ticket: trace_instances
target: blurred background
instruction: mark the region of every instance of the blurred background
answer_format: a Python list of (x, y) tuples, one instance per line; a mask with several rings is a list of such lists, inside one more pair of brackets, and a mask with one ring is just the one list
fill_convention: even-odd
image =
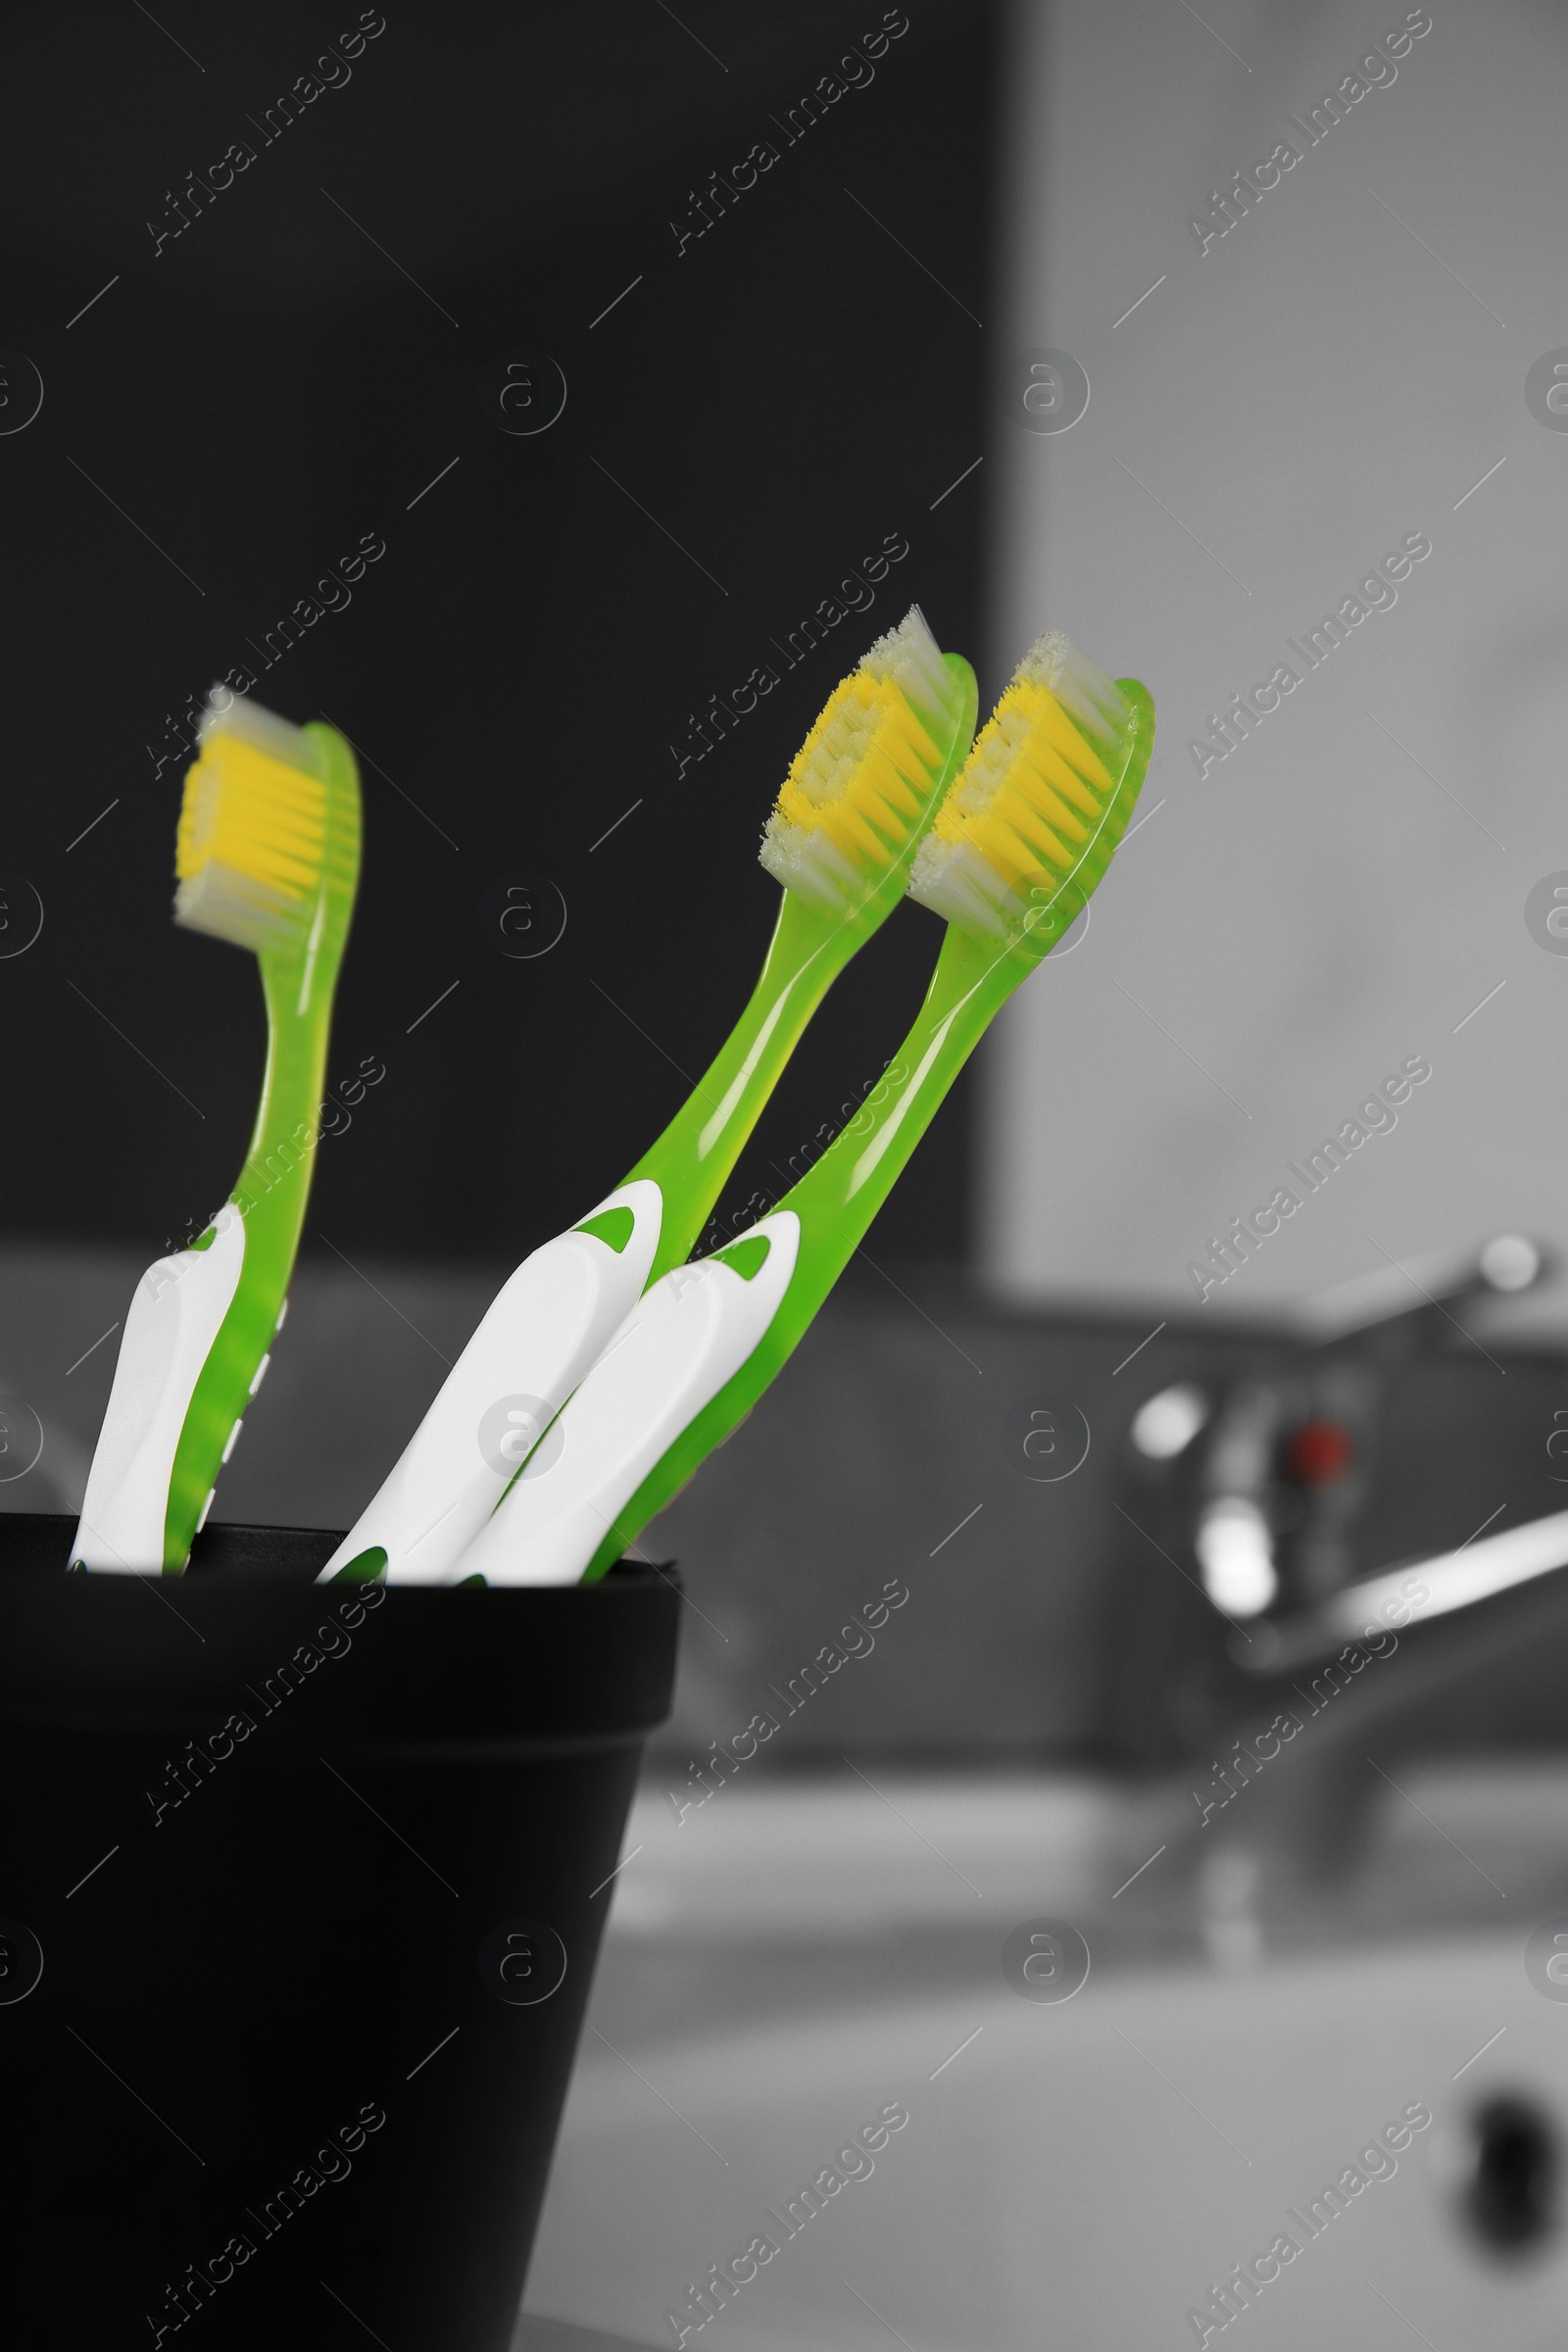
[[(1135, 832), (1085, 922), (1009, 1006), (774, 1393), (647, 1539), (689, 1596), (676, 1714), (652, 1751), (528, 2299), (532, 2345), (694, 2340), (702, 2281), (879, 2101), (906, 2100), (915, 2126), (759, 2285), (710, 2313), (737, 2345), (1206, 2342), (1244, 2309), (1264, 2344), (1560, 2340), (1566, 1947), (1568, 1196), (1563, 1189), (1563, 466), (1568, 463), (1561, 17), (1530, 0), (1420, 10), (1147, 0), (744, 11), (629, 1), (579, 11), (22, 11), (9, 25), (0, 451), (10, 781), (0, 855), (10, 1142), (0, 1196), (0, 1508), (76, 1508), (136, 1275), (225, 1196), (244, 1149), (264, 1032), (252, 960), (171, 925), (172, 834), (195, 710), (215, 677), (353, 739), (366, 785), (366, 869), (329, 1068), (384, 1067), (319, 1158), (287, 1336), (217, 1500), (219, 1518), (344, 1528), (387, 1470), (506, 1272), (612, 1187), (688, 1094), (756, 976), (777, 899), (754, 853), (780, 777), (832, 685), (913, 601), (979, 671), (983, 711), (1042, 627), (1151, 685), (1161, 727)], [(717, 1214), (711, 1244), (786, 1188), (785, 1163), (878, 1074), (920, 999), (938, 931), (911, 907), (851, 968), (790, 1068)], [(1434, 2122), (1258, 2294), (1223, 2286), (1393, 2116), (1425, 2101)], [(493, 894), (523, 875), (554, 915), (540, 954), (508, 953)], [(277, 97), (318, 70), (322, 85), (284, 129)], [(1294, 1207), (1266, 1238), (1241, 1224), (1286, 1190)]]

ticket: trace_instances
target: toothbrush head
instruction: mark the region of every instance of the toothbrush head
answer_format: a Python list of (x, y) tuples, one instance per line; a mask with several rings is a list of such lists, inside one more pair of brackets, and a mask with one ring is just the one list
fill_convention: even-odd
[(974, 939), (1012, 946), (1032, 959), (1046, 955), (1084, 907), (1121, 839), (1146, 772), (1153, 735), (1153, 708), (1146, 689), (1133, 680), (1113, 681), (1059, 633), (1050, 633), (1031, 646), (949, 792), (912, 863), (909, 894)]
[(943, 783), (965, 747), (973, 724), (973, 675), (962, 657), (942, 654), (916, 606), (898, 627), (878, 638), (856, 670), (836, 688), (792, 764), (764, 832), (760, 861), (781, 884), (812, 906), (852, 919), (861, 914), (895, 875), (902, 877), (934, 813)]
[(199, 729), (199, 757), (186, 774), (176, 846), (175, 922), (238, 944), (261, 956), (318, 960), (342, 951), (359, 874), (360, 800), (351, 760), (328, 730), (319, 726), (296, 727), (245, 698), (215, 686)]

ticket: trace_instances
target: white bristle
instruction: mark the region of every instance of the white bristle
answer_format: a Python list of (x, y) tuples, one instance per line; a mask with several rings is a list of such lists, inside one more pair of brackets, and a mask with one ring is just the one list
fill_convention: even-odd
[(952, 690), (952, 682), (935, 640), (918, 606), (912, 606), (903, 621), (875, 641), (860, 665), (880, 680), (893, 679), (919, 707), (944, 709)]
[(863, 879), (823, 833), (789, 824), (774, 812), (769, 818), (760, 853), (760, 862), (782, 886), (824, 907), (838, 907), (863, 889)]
[(999, 937), (1009, 936), (1018, 919), (1020, 908), (1015, 895), (988, 863), (966, 841), (946, 842), (929, 833), (919, 846), (910, 871), (909, 896), (965, 931)]
[(204, 748), (215, 734), (229, 733), (272, 757), (313, 775), (318, 772), (310, 737), (301, 729), (251, 700), (248, 695), (237, 695), (224, 684), (214, 683), (197, 731), (198, 748)]
[(209, 859), (199, 874), (177, 885), (172, 917), (178, 925), (230, 941), (260, 953), (268, 947), (280, 947), (299, 939), (303, 918), (302, 903), (235, 868)]
[(1061, 632), (1044, 633), (1028, 650), (1014, 672), (1015, 678), (1028, 678), (1052, 691), (1077, 724), (1093, 735), (1117, 734), (1127, 721), (1129, 709), (1112, 680)]

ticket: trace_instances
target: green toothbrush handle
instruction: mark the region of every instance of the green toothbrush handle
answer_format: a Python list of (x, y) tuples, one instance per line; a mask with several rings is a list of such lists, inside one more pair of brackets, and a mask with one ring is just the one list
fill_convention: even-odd
[(290, 1279), (307, 1203), (324, 1077), (326, 1034), (289, 1017), (298, 995), (298, 975), (278, 974), (264, 964), (262, 978), (271, 1025), (266, 1087), (255, 1138), (230, 1199), (243, 1219), (244, 1254), (237, 1288), (190, 1396), (171, 1471), (164, 1546), (165, 1571), (182, 1569), (232, 1435), (260, 1382)]

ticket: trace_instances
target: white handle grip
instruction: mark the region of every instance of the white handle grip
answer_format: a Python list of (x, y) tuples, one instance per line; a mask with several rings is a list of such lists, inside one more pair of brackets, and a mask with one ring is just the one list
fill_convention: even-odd
[(644, 1297), (579, 1387), (550, 1434), (455, 1567), (456, 1578), (480, 1573), (490, 1585), (578, 1582), (614, 1519), (669, 1446), (749, 1357), (764, 1335), (787, 1290), (799, 1250), (800, 1219), (787, 1209), (763, 1218), (743, 1237), (771, 1243), (765, 1260), (748, 1280), (726, 1263), (711, 1261), (672, 1269)]
[(658, 1184), (644, 1178), (613, 1193), (591, 1215), (628, 1209), (633, 1227), (619, 1251), (595, 1235), (573, 1230), (540, 1247), (515, 1270), (492, 1302), (391, 1473), (319, 1575), (322, 1582), (372, 1546), (385, 1551), (388, 1583), (440, 1583), (492, 1511), (522, 1461), (644, 1290), (661, 1232), (662, 1201)]
[(214, 1239), (203, 1250), (187, 1250), (156, 1262), (140, 1280), (127, 1312), (107, 1411), (92, 1462), (72, 1558), (94, 1570), (161, 1573), (164, 1563), (164, 1539), (173, 1459), (193, 1392), (239, 1284), (245, 1252), (245, 1219), (230, 1202), (214, 1219)]

